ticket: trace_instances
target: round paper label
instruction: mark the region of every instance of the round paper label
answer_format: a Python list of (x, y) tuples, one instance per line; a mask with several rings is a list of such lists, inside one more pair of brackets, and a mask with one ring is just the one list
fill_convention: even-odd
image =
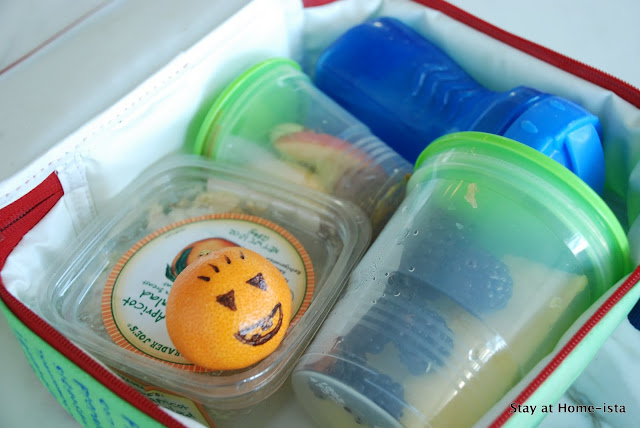
[(165, 323), (165, 305), (174, 279), (184, 268), (206, 250), (211, 251), (230, 246), (242, 246), (263, 255), (281, 271), (291, 290), (293, 299), (291, 328), (302, 315), (310, 304), (314, 289), (314, 276), (312, 264), (307, 252), (296, 238), (283, 228), (262, 218), (243, 214), (218, 214), (192, 218), (175, 223), (154, 232), (137, 243), (120, 258), (109, 275), (102, 298), (102, 309), (103, 319), (108, 332), (116, 344), (126, 349), (152, 357), (185, 370), (206, 371), (190, 363), (180, 355), (170, 340)]

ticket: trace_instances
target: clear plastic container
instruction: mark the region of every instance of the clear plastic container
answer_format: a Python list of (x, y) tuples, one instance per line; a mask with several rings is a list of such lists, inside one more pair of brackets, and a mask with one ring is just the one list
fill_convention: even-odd
[[(255, 176), (242, 169), (190, 155), (173, 155), (152, 167), (113, 200), (110, 206), (67, 251), (40, 302), (41, 313), (53, 326), (121, 375), (157, 403), (207, 423), (209, 416), (248, 408), (268, 397), (280, 387), (342, 290), (348, 273), (361, 256), (370, 239), (370, 225), (362, 211), (353, 205), (320, 193), (304, 191), (299, 187)], [(275, 264), (283, 273), (292, 291), (294, 307), (292, 324), (279, 348), (265, 359), (243, 370), (212, 372), (193, 366), (175, 351), (166, 331), (164, 308), (173, 278), (203, 249), (213, 249), (235, 244), (257, 251)]]
[(571, 172), (535, 150), (513, 140), (489, 134), (468, 132), (448, 135), (431, 144), (418, 159), (405, 199), (351, 275), (347, 290), (292, 373), (293, 388), (300, 403), (322, 427), (373, 426), (471, 426), (552, 350), (570, 325), (613, 284), (630, 270), (628, 243), (620, 224), (599, 196)]
[(274, 58), (255, 65), (231, 83), (217, 99), (204, 120), (194, 145), (194, 152), (227, 163), (239, 164), (291, 182), (324, 192), (355, 203), (368, 215), (372, 222), (374, 233), (381, 229), (404, 196), (406, 180), (412, 169), (410, 164), (371, 133), (368, 128), (314, 86), (308, 76), (301, 71), (298, 64), (288, 59)]

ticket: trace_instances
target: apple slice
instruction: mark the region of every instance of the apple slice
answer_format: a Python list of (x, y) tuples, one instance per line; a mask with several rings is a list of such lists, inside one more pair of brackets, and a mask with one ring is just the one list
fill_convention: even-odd
[(274, 132), (276, 138), (273, 142), (274, 148), (286, 159), (308, 168), (319, 176), (324, 184), (327, 191), (332, 191), (336, 183), (347, 171), (360, 169), (371, 162), (366, 155), (352, 145), (328, 134), (319, 133), (309, 130), (297, 130), (298, 128), (291, 126), (294, 132), (284, 133)]
[(309, 169), (303, 166), (273, 158), (266, 157), (259, 160), (253, 161), (247, 164), (247, 167), (251, 168), (267, 170), (270, 175), (284, 180), (288, 182), (301, 185), (311, 189), (326, 193), (328, 192), (320, 176)]
[(303, 125), (296, 123), (282, 123), (277, 125), (273, 128), (269, 134), (269, 140), (273, 143), (281, 137), (298, 132), (306, 131), (306, 129)]
[(266, 147), (251, 140), (236, 136), (228, 136), (224, 141), (224, 149), (217, 159), (243, 167), (247, 172), (255, 175), (258, 171), (267, 175), (281, 179), (287, 182), (297, 184), (322, 192), (328, 192), (322, 181), (314, 172), (300, 164), (282, 159), (282, 155), (276, 152), (270, 147)]

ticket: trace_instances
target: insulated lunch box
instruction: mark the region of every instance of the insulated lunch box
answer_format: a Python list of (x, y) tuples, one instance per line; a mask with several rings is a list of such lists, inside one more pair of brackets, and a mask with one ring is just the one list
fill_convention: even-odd
[[(433, 41), (483, 85), (497, 92), (523, 84), (572, 100), (601, 118), (606, 177), (603, 199), (619, 219), (629, 240), (633, 265), (637, 265), (640, 237), (633, 207), (637, 196), (632, 173), (640, 157), (640, 90), (604, 72), (505, 31), (446, 2), (435, 0), (352, 0), (328, 1), (266, 0), (217, 2), (191, 1), (177, 5), (172, 2), (122, 2), (105, 0), (67, 21), (62, 32), (21, 58), (0, 67), (0, 106), (4, 119), (0, 140), (6, 149), (0, 184), (0, 255), (2, 312), (35, 375), (57, 402), (82, 426), (314, 426), (296, 398), (288, 377), (274, 392), (243, 409), (209, 409), (186, 391), (167, 390), (140, 376), (128, 376), (69, 334), (53, 327), (38, 305), (58, 260), (76, 256), (63, 253), (71, 242), (90, 231), (96, 219), (114, 210), (113, 201), (122, 190), (138, 182), (141, 173), (164, 157), (189, 150), (209, 109), (225, 86), (254, 64), (275, 57), (292, 58), (311, 76), (316, 59), (327, 46), (348, 28), (375, 17), (391, 16), (403, 21)], [(500, 399), (478, 422), (476, 426), (548, 426), (568, 420), (581, 424), (633, 426), (640, 415), (634, 363), (640, 356), (640, 337), (627, 317), (640, 297), (640, 271), (636, 270), (614, 284), (570, 326), (555, 347)], [(12, 379), (5, 386), (9, 391), (20, 380)], [(349, 206), (344, 212), (359, 211)]]

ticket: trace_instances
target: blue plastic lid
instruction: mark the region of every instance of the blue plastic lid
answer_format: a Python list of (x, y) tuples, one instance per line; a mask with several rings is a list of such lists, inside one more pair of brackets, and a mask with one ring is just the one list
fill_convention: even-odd
[(554, 96), (548, 96), (540, 99), (520, 115), (502, 135), (523, 143), (543, 153), (571, 170), (599, 194), (603, 192), (605, 178), (604, 157), (600, 136), (601, 132), (601, 126), (598, 118), (576, 104), (562, 98)]

